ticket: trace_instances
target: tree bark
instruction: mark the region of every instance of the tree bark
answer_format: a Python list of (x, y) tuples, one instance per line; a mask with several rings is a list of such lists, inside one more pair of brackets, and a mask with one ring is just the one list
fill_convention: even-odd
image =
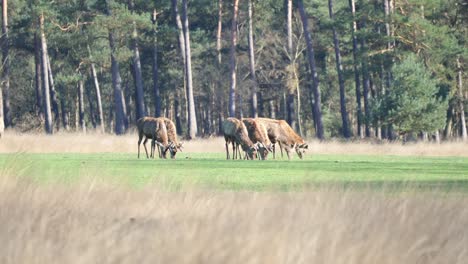
[[(350, 138), (351, 134), (349, 129), (349, 125), (348, 114), (346, 108), (346, 96), (344, 79), (341, 54), (339, 44), (339, 37), (335, 26), (333, 25), (332, 32), (333, 30), (333, 37), (335, 56), (336, 65), (338, 77), (340, 94), (340, 106), (342, 121), (342, 133), (345, 138)], [(333, 0), (328, 0), (329, 11), (330, 19), (335, 23), (335, 19), (333, 11)]]
[(457, 66), (458, 74), (457, 79), (459, 95), (459, 99), (460, 119), (461, 123), (460, 123), (462, 135), (461, 135), (463, 141), (467, 141), (467, 130), (465, 116), (464, 104), (463, 87), (463, 73), (460, 61), (460, 58), (457, 58)]
[(353, 58), (353, 66), (355, 82), (356, 105), (357, 127), (357, 133), (360, 138), (363, 138), (362, 121), (363, 114), (362, 113), (361, 92), (360, 85), (361, 87), (360, 80), (358, 56), (358, 43), (356, 35), (357, 28), (357, 24), (355, 16), (356, 11), (355, 8), (355, 4), (354, 0), (349, 0), (350, 9), (353, 17), (352, 28), (352, 38), (353, 52), (352, 50)]
[(231, 27), (231, 38), (230, 61), (230, 77), (229, 104), (229, 117), (235, 117), (236, 111), (236, 79), (237, 63), (236, 56), (237, 34), (237, 24), (238, 8), (238, 4), (239, 0), (234, 0), (233, 5), (233, 15)]
[(8, 127), (11, 126), (10, 96), (10, 67), (9, 50), (10, 46), (8, 34), (8, 0), (2, 0), (2, 35), (1, 39), (2, 47), (2, 52), (3, 60), (1, 65), (3, 69), (2, 73), (2, 77), (0, 89), (0, 92), (3, 92), (3, 96), (2, 101), (3, 105), (2, 109), (3, 111), (3, 115), (4, 127)]
[[(116, 59), (115, 55), (116, 51), (114, 35), (113, 30), (109, 30), (109, 44), (111, 52), (111, 63), (112, 81), (114, 93), (115, 122), (115, 133), (118, 135), (124, 134), (126, 131), (126, 122), (125, 97), (123, 96), (122, 83), (120, 72), (120, 68), (119, 63)], [(110, 16), (112, 15), (111, 10), (109, 4), (109, 0), (106, 0), (107, 15)]]
[(88, 103), (89, 109), (89, 118), (94, 129), (98, 128), (97, 127), (95, 111), (94, 107), (94, 103), (93, 99), (91, 95), (91, 87), (89, 86), (85, 86), (87, 87), (84, 87)]
[(57, 130), (59, 130), (60, 123), (60, 119), (59, 106), (57, 96), (57, 92), (55, 88), (54, 80), (52, 71), (51, 67), (50, 58), (47, 52), (47, 64), (49, 81), (50, 87), (50, 91), (51, 101), (52, 111), (54, 114), (54, 119), (53, 119)]
[[(362, 56), (361, 61), (362, 69), (363, 91), (364, 107), (364, 111), (365, 116), (364, 118), (365, 130), (365, 134), (366, 138), (371, 136), (369, 120), (370, 116), (369, 99), (370, 78), (368, 70), (368, 55), (367, 50), (366, 37), (362, 35), (360, 40), (361, 42)], [(362, 26), (361, 30), (365, 30), (366, 25), (366, 21), (362, 21)]]
[(294, 109), (295, 92), (296, 88), (297, 79), (295, 79), (295, 58), (293, 58), (293, 53), (292, 30), (292, 7), (293, 3), (292, 0), (287, 0), (287, 43), (287, 50), (289, 58), (289, 67), (292, 67), (287, 71), (288, 75), (288, 81), (289, 85), (286, 85), (287, 90), (287, 94), (285, 102), (286, 107), (286, 120), (290, 126), (294, 128), (296, 127)]
[(53, 134), (53, 127), (51, 109), (50, 94), (49, 85), (47, 55), (47, 47), (45, 34), (44, 27), (44, 16), (42, 13), (39, 20), (40, 24), (41, 40), (41, 59), (42, 57), (41, 65), (42, 63), (41, 71), (42, 69), (43, 92), (42, 96), (44, 101), (43, 103), (45, 118), (45, 130), (47, 134)]
[[(144, 116), (146, 116), (146, 112), (144, 100), (144, 90), (142, 73), (140, 55), (138, 43), (138, 34), (135, 21), (132, 21), (133, 26), (132, 35), (132, 47), (133, 53), (132, 64), (134, 69), (135, 85), (135, 91), (136, 99), (135, 97), (136, 115), (136, 120)], [(134, 6), (134, 0), (128, 0), (128, 7), (131, 12), (133, 12)]]
[(255, 56), (254, 49), (253, 26), (253, 5), (252, 0), (249, 0), (248, 5), (249, 28), (248, 38), (249, 42), (249, 56), (250, 74), (252, 82), (251, 101), (251, 113), (253, 118), (257, 118), (258, 116), (257, 93), (258, 87), (256, 75), (255, 70)]
[[(60, 98), (60, 105), (61, 109), (62, 121), (63, 128), (67, 131), (71, 130), (70, 129), (69, 124), (69, 115), (68, 111), (69, 111), (66, 106), (66, 100), (63, 88), (61, 88), (60, 91), (61, 91)], [(63, 86), (58, 86), (61, 87)]]
[(42, 73), (41, 66), (42, 68), (41, 57), (41, 49), (40, 34), (39, 36), (37, 32), (34, 36), (35, 54), (35, 87), (36, 109), (36, 113), (41, 120), (43, 119), (42, 95)]
[(222, 47), (222, 17), (223, 13), (222, 10), (223, 4), (223, 0), (218, 0), (218, 15), (217, 34), (217, 43), (216, 41), (217, 56), (218, 64), (221, 65), (222, 59), (221, 49)]
[(153, 63), (152, 71), (153, 75), (153, 88), (155, 107), (155, 116), (160, 118), (161, 114), (161, 99), (159, 86), (158, 65), (158, 59), (157, 30), (157, 13), (154, 9), (152, 18), (153, 30)]
[(195, 105), (193, 91), (192, 75), (191, 64), (191, 55), (190, 38), (188, 17), (187, 10), (188, 12), (187, 0), (183, 0), (183, 7), (182, 11), (183, 21), (183, 26), (185, 45), (185, 53), (186, 61), (185, 65), (186, 73), (186, 87), (187, 91), (188, 123), (188, 138), (191, 139), (195, 138), (197, 133), (197, 122), (195, 109)]
[[(96, 70), (95, 68), (95, 64), (92, 62), (91, 65), (91, 71), (94, 84), (95, 88), (97, 105), (98, 117), (97, 123), (98, 129), (99, 130), (103, 133), (105, 132), (105, 125), (104, 121), (102, 104), (100, 88), (99, 82)], [(89, 45), (87, 46), (90, 59), (92, 60), (91, 53)]]
[(78, 99), (79, 105), (78, 109), (79, 115), (79, 125), (83, 133), (86, 133), (86, 126), (84, 116), (84, 84), (82, 79), (80, 79), (78, 83), (78, 95), (79, 101)]
[(307, 49), (308, 61), (310, 69), (313, 84), (312, 88), (311, 95), (313, 94), (314, 102), (312, 106), (312, 110), (314, 114), (316, 127), (316, 137), (323, 141), (324, 138), (324, 132), (322, 119), (321, 106), (321, 99), (319, 85), (319, 81), (315, 62), (313, 45), (312, 44), (312, 37), (309, 31), (308, 26), (308, 22), (306, 14), (304, 8), (302, 0), (298, 0), (298, 6), (303, 26), (305, 38)]

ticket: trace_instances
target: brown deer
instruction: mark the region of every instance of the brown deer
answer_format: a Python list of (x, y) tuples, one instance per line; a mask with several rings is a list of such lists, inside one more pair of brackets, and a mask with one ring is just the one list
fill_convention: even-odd
[(223, 123), (223, 130), (225, 141), (226, 151), (227, 155), (227, 159), (230, 159), (229, 151), (228, 147), (229, 143), (232, 143), (233, 155), (233, 159), (236, 159), (237, 153), (236, 149), (239, 144), (247, 155), (247, 159), (255, 159), (257, 153), (258, 145), (253, 143), (250, 139), (248, 135), (248, 131), (243, 122), (235, 118), (227, 118)]
[[(266, 127), (268, 136), (273, 144), (279, 143), (280, 149), (282, 154), (282, 148), (284, 148), (289, 159), (291, 158), (290, 153), (293, 148), (301, 159), (303, 158), (303, 154), (308, 147), (308, 144), (298, 135), (294, 131), (285, 120), (278, 120), (266, 118), (256, 118), (256, 120), (263, 124)], [(273, 155), (275, 159), (275, 147), (273, 147)]]
[(175, 154), (176, 155), (178, 150), (182, 151), (182, 147), (183, 143), (178, 141), (176, 126), (171, 119), (163, 117), (160, 117), (164, 122), (166, 126), (168, 140), (170, 144), (174, 151), (172, 152), (171, 153), (171, 158), (175, 158)]
[(258, 147), (258, 151), (262, 160), (266, 160), (268, 153), (273, 151), (273, 145), (268, 136), (267, 131), (267, 130), (264, 125), (260, 122), (252, 118), (243, 118), (242, 120), (247, 129), (249, 137), (250, 138), (252, 142), (259, 142)]
[(160, 153), (160, 158), (166, 158), (166, 154), (168, 150), (171, 152), (171, 156), (172, 158), (175, 147), (169, 144), (166, 126), (164, 120), (159, 118), (149, 117), (143, 117), (137, 120), (137, 126), (139, 138), (138, 143), (138, 159), (140, 156), (140, 145), (144, 135), (145, 139), (143, 143), (145, 150), (147, 158), (149, 158), (146, 146), (147, 139), (151, 139), (151, 148), (150, 157), (154, 158), (154, 154), (155, 146), (158, 145)]

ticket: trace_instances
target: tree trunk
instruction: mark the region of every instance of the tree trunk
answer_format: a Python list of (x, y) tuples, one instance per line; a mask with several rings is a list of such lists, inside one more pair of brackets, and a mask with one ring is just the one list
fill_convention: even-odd
[[(339, 37), (336, 29), (333, 24), (333, 37), (335, 56), (336, 65), (338, 77), (340, 94), (340, 106), (342, 121), (342, 130), (344, 138), (350, 138), (351, 134), (349, 128), (349, 123), (348, 116), (346, 108), (346, 100), (345, 87), (341, 55), (339, 44)], [(330, 19), (335, 23), (335, 19), (333, 11), (333, 0), (328, 0), (329, 11)]]
[(95, 130), (97, 127), (95, 111), (93, 101), (91, 94), (91, 87), (89, 86), (85, 86), (87, 87), (84, 87), (88, 103), (89, 109), (89, 117), (92, 125)]
[[(362, 70), (363, 87), (364, 107), (364, 111), (365, 115), (364, 119), (365, 127), (365, 134), (366, 138), (371, 136), (369, 120), (370, 116), (369, 99), (369, 92), (370, 82), (368, 68), (368, 57), (367, 50), (366, 37), (362, 35), (360, 40), (361, 42), (362, 56), (361, 60)], [(362, 21), (362, 30), (365, 30), (366, 25), (366, 21)]]
[(314, 102), (312, 106), (312, 110), (314, 114), (316, 125), (316, 137), (323, 141), (324, 138), (324, 132), (322, 119), (321, 106), (321, 99), (319, 87), (319, 81), (315, 62), (313, 45), (312, 44), (312, 37), (309, 31), (308, 26), (308, 21), (305, 12), (302, 0), (298, 0), (298, 6), (302, 22), (307, 48), (308, 61), (310, 69), (313, 84), (311, 94), (313, 94)]
[(79, 100), (78, 101), (79, 105), (78, 109), (79, 117), (79, 125), (83, 133), (86, 133), (86, 126), (84, 116), (84, 84), (82, 79), (80, 79), (78, 85), (78, 96)]
[[(135, 21), (132, 21), (133, 25), (132, 36), (132, 47), (133, 53), (132, 64), (134, 69), (135, 87), (135, 92), (136, 96), (135, 100), (136, 112), (136, 118), (137, 120), (142, 117), (146, 115), (144, 99), (144, 90), (142, 72), (141, 65), (139, 48), (138, 43), (138, 35)], [(128, 0), (128, 9), (132, 12), (134, 8), (134, 0)]]
[(229, 102), (229, 117), (235, 117), (236, 111), (236, 79), (237, 63), (236, 56), (237, 34), (237, 24), (238, 8), (238, 4), (239, 0), (234, 0), (233, 7), (233, 15), (231, 27), (231, 38), (230, 61), (230, 75), (231, 81), (230, 79)]
[[(71, 130), (70, 129), (69, 124), (68, 110), (66, 106), (66, 101), (65, 94), (63, 88), (60, 88), (61, 93), (60, 96), (60, 105), (61, 109), (62, 121), (63, 128), (67, 131)], [(59, 87), (61, 87), (60, 85)]]
[[(2, 107), (3, 113), (2, 115), (4, 123), (3, 126), (7, 127), (11, 126), (10, 96), (10, 70), (9, 49), (10, 47), (8, 33), (8, 0), (2, 0), (2, 35), (1, 39), (2, 47), (2, 52), (3, 60), (1, 65), (3, 69), (0, 89), (0, 92), (3, 92)], [(0, 127), (2, 127), (1, 123)]]
[[(122, 82), (120, 74), (120, 68), (119, 63), (116, 59), (116, 49), (115, 45), (114, 34), (112, 30), (109, 30), (109, 44), (111, 51), (111, 63), (112, 81), (114, 93), (115, 122), (115, 133), (118, 135), (124, 134), (126, 130), (126, 119), (125, 98), (123, 95), (122, 86)], [(109, 4), (109, 0), (106, 0), (107, 15), (111, 17), (111, 10)]]
[(160, 118), (161, 114), (161, 99), (159, 86), (158, 65), (158, 56), (157, 51), (158, 53), (157, 38), (157, 13), (155, 9), (153, 12), (152, 20), (153, 28), (153, 61), (153, 68), (152, 66), (153, 74), (153, 90), (154, 96), (155, 112), (155, 116)]
[(59, 130), (60, 122), (59, 103), (58, 105), (57, 93), (55, 87), (53, 75), (51, 67), (50, 58), (48, 54), (47, 55), (47, 64), (49, 81), (50, 87), (50, 91), (51, 101), (52, 111), (54, 114), (54, 119), (53, 119), (56, 126), (56, 129)]
[(295, 128), (296, 126), (294, 115), (294, 106), (295, 92), (297, 85), (294, 85), (298, 82), (295, 78), (295, 58), (293, 58), (293, 53), (292, 30), (292, 0), (287, 0), (287, 50), (289, 58), (289, 66), (290, 68), (287, 72), (288, 76), (287, 94), (285, 102), (286, 107), (286, 120), (291, 127)]
[(464, 106), (463, 85), (463, 74), (461, 65), (460, 60), (460, 58), (457, 58), (458, 79), (459, 102), (460, 116), (461, 120), (460, 118), (461, 123), (460, 123), (462, 135), (462, 139), (463, 141), (467, 141), (467, 130), (465, 116)]
[(36, 109), (36, 113), (42, 121), (43, 117), (42, 96), (42, 73), (41, 66), (42, 68), (41, 57), (41, 48), (40, 35), (39, 37), (37, 32), (34, 36), (35, 52), (35, 87)]
[(197, 133), (197, 122), (195, 108), (192, 79), (191, 60), (191, 55), (190, 38), (188, 16), (187, 11), (188, 7), (187, 4), (187, 0), (183, 0), (183, 7), (182, 11), (183, 21), (183, 26), (185, 45), (185, 53), (186, 61), (185, 65), (186, 73), (186, 81), (188, 112), (188, 138), (191, 139), (195, 138)]
[(221, 65), (222, 59), (221, 49), (222, 47), (222, 17), (223, 13), (222, 10), (223, 4), (223, 0), (218, 0), (218, 5), (219, 3), (218, 10), (218, 16), (217, 35), (217, 40), (216, 44), (217, 54), (218, 64)]
[(47, 134), (53, 134), (53, 127), (51, 110), (50, 95), (49, 85), (47, 57), (47, 47), (44, 28), (44, 16), (42, 13), (40, 16), (41, 46), (41, 56), (42, 60), (41, 62), (42, 66), (41, 68), (42, 72), (43, 90), (43, 94), (42, 94), (45, 117), (45, 130)]
[(188, 120), (188, 102), (187, 104), (188, 99), (187, 97), (186, 80), (187, 76), (186, 75), (186, 56), (185, 51), (186, 53), (185, 44), (185, 40), (182, 22), (179, 14), (178, 5), (178, 0), (172, 0), (172, 7), (174, 20), (176, 25), (178, 29), (179, 34), (178, 39), (179, 37), (179, 44), (182, 58), (183, 62), (183, 66), (184, 78), (183, 76), (184, 81), (183, 83), (184, 88), (183, 90), (184, 94), (185, 108), (184, 106), (185, 114), (185, 120)]
[(249, 45), (249, 51), (250, 73), (252, 82), (251, 101), (251, 113), (253, 118), (257, 118), (258, 117), (257, 92), (258, 88), (256, 87), (258, 86), (257, 81), (255, 70), (255, 56), (254, 49), (253, 26), (253, 5), (252, 0), (249, 0), (248, 5), (249, 27), (248, 39)]
[[(103, 133), (105, 132), (105, 125), (103, 116), (103, 112), (101, 96), (100, 87), (97, 74), (94, 63), (91, 63), (91, 71), (94, 84), (95, 88), (97, 105), (98, 117), (97, 123), (98, 129), (99, 130)], [(91, 61), (92, 61), (92, 59), (90, 49), (88, 44), (88, 50)]]
[(182, 135), (182, 126), (181, 117), (180, 115), (181, 109), (179, 101), (179, 96), (176, 96), (176, 98), (174, 98), (174, 110), (175, 122), (177, 133), (178, 135)]
[(356, 109), (357, 123), (357, 133), (360, 138), (363, 138), (362, 121), (362, 111), (360, 82), (360, 78), (358, 66), (359, 62), (358, 61), (358, 44), (356, 34), (357, 28), (357, 24), (355, 16), (355, 4), (354, 0), (349, 0), (349, 3), (353, 17), (352, 28), (353, 57), (353, 66), (355, 82), (356, 100), (357, 105)]

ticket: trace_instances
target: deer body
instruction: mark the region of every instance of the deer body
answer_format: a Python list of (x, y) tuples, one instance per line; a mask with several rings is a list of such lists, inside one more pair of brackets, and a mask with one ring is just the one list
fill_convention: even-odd
[(159, 117), (164, 121), (166, 128), (167, 132), (167, 136), (169, 144), (173, 149), (173, 153), (171, 150), (171, 158), (175, 158), (175, 156), (178, 150), (182, 151), (182, 143), (178, 141), (176, 126), (171, 119), (163, 117)]
[(160, 118), (148, 117), (143, 117), (137, 120), (137, 126), (139, 138), (138, 143), (138, 159), (140, 155), (140, 145), (144, 136), (145, 138), (143, 143), (145, 150), (147, 158), (148, 158), (148, 151), (147, 153), (146, 143), (148, 139), (151, 139), (151, 151), (150, 156), (154, 158), (154, 150), (156, 145), (158, 145), (160, 150), (160, 157), (166, 158), (167, 149), (168, 150), (172, 148), (169, 144), (166, 126), (164, 121)]
[(298, 135), (289, 125), (285, 120), (277, 120), (266, 118), (258, 118), (254, 119), (258, 121), (266, 127), (268, 136), (273, 144), (278, 143), (281, 149), (283, 146), (289, 159), (291, 158), (290, 153), (293, 148), (301, 159), (302, 159), (305, 149), (308, 149), (308, 145), (303, 138)]
[(229, 143), (232, 143), (233, 149), (233, 159), (235, 159), (237, 145), (240, 145), (245, 152), (246, 152), (249, 159), (254, 159), (256, 156), (257, 148), (255, 144), (249, 138), (247, 129), (243, 122), (235, 118), (227, 118), (223, 123), (223, 131), (225, 139), (225, 143), (227, 156), (227, 159), (230, 159), (229, 151), (228, 147)]
[(249, 138), (250, 138), (252, 142), (260, 142), (258, 150), (259, 154), (260, 152), (261, 159), (266, 159), (269, 151), (273, 151), (272, 149), (273, 145), (268, 136), (268, 133), (266, 127), (260, 122), (252, 118), (243, 118), (242, 121), (246, 127), (248, 132)]

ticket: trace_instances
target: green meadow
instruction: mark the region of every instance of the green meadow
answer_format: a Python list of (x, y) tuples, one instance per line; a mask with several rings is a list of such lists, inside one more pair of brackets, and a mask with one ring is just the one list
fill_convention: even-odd
[(63, 153), (46, 154), (16, 153), (14, 154), (0, 154), (0, 174), (27, 177), (39, 182), (75, 182), (84, 177), (91, 177), (98, 180), (128, 184), (137, 187), (152, 183), (158, 183), (169, 188), (178, 188), (182, 186), (194, 186), (206, 188), (238, 190), (293, 190), (308, 187), (332, 185), (342, 187), (403, 188), (431, 189), (436, 188), (453, 191), (453, 190), (468, 191), (468, 157), (436, 157), (357, 155), (308, 155), (302, 161), (295, 157), (290, 161), (283, 159), (270, 159), (265, 161), (225, 160), (225, 155), (221, 153), (179, 153), (176, 160), (149, 159), (143, 158), (137, 159), (136, 154), (120, 153), (77, 154)]

